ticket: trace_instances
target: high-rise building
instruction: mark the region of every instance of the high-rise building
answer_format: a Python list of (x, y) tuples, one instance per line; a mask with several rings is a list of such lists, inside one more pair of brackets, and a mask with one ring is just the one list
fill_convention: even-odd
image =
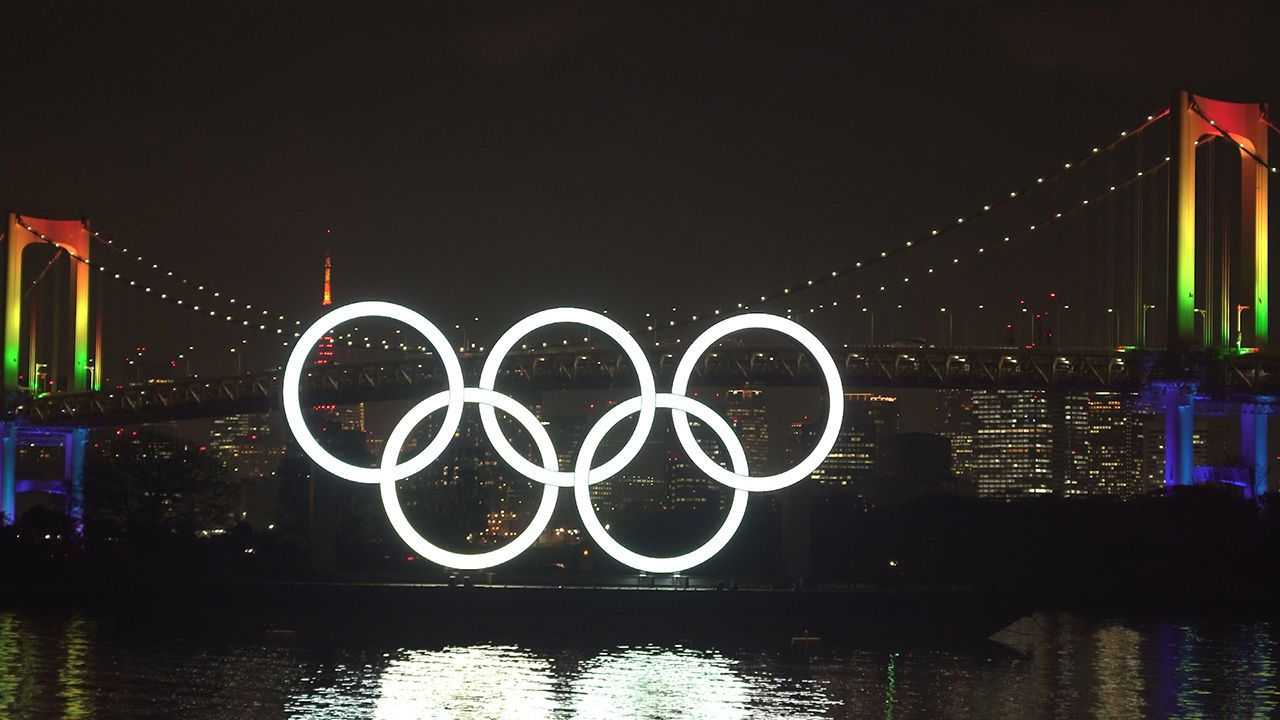
[(726, 392), (725, 416), (742, 444), (748, 463), (748, 470), (751, 475), (761, 476), (769, 473), (769, 436), (763, 391), (759, 389), (741, 388)]
[(941, 389), (936, 391), (935, 420), (935, 431), (949, 440), (951, 451), (951, 471), (960, 485), (967, 485), (972, 483), (972, 466), (973, 444), (976, 433), (976, 419), (973, 412), (973, 390), (957, 389)]
[[(511, 471), (495, 452), (474, 408), (469, 408), (463, 415), (454, 436), (441, 458), (420, 472), (398, 484), (399, 497), (407, 515), (412, 519), (422, 519), (428, 522), (444, 520), (459, 533), (465, 527), (464, 539), (470, 543), (489, 544), (501, 542), (526, 525), (536, 511), (542, 496), (541, 488)], [(432, 413), (409, 434), (402, 457), (410, 456), (414, 448), (427, 446), (439, 431), (443, 413)], [(536, 453), (530, 453), (533, 444), (527, 431), (517, 423), (504, 423), (504, 435), (516, 451), (536, 459)]]
[(973, 410), (977, 425), (972, 454), (972, 469), (978, 497), (1009, 500), (1046, 495), (1066, 496), (1084, 494), (1087, 490), (1087, 451), (1086, 442), (1088, 423), (1086, 399), (1084, 395), (1023, 390), (974, 390), (973, 395)]
[(272, 435), (267, 414), (242, 414), (213, 418), (208, 447), (213, 455), (220, 460), (231, 474), (242, 479), (268, 476), (274, 473), (284, 453), (285, 445)]
[[(874, 496), (876, 477), (877, 447), (879, 438), (898, 432), (899, 414), (895, 397), (861, 393), (846, 393), (842, 428), (832, 449), (821, 465), (810, 476), (824, 485), (849, 487), (866, 496)], [(804, 421), (793, 424), (791, 435), (788, 439), (788, 454), (802, 456), (814, 446), (822, 429), (821, 422)]]
[[(726, 507), (733, 494), (732, 490), (707, 477), (689, 458), (680, 445), (675, 435), (674, 427), (668, 424), (666, 429), (668, 457), (666, 472), (668, 505), (672, 507)], [(691, 417), (689, 422), (692, 433), (699, 446), (713, 462), (724, 465), (726, 459), (720, 443), (712, 432), (703, 423)]]
[[(1143, 414), (1140, 422), (1135, 446), (1139, 453), (1139, 480), (1140, 494), (1162, 491), (1165, 487), (1165, 445), (1166, 419), (1160, 414)], [(1193, 421), (1193, 466), (1200, 467), (1208, 466), (1208, 420), (1200, 416)]]
[(1087, 477), (1083, 487), (1087, 494), (1108, 495), (1130, 498), (1143, 494), (1145, 489), (1142, 479), (1142, 456), (1143, 420), (1140, 415), (1125, 408), (1123, 394), (1105, 393), (1092, 393), (1087, 399), (1088, 423), (1086, 439)]
[[(663, 433), (651, 432), (636, 457), (618, 475), (590, 485), (590, 495), (595, 508), (602, 511), (655, 508), (669, 504), (668, 489), (665, 472), (671, 456)], [(581, 417), (563, 418), (560, 435), (568, 440), (563, 443), (557, 440), (558, 451), (566, 453), (567, 457), (576, 459), (583, 434), (582, 427), (589, 419)], [(631, 436), (629, 432), (616, 430), (605, 435), (591, 464), (597, 468), (619, 453)], [(566, 460), (566, 468), (572, 468), (571, 460)], [(658, 424), (670, 421), (659, 417)]]

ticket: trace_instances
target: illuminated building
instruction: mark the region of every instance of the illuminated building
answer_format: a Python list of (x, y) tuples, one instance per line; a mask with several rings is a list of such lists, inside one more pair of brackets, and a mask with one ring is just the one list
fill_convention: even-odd
[[(692, 463), (680, 447), (673, 428), (668, 427), (667, 431), (669, 452), (666, 470), (668, 504), (672, 507), (710, 507), (725, 508), (732, 495), (732, 491), (710, 479)], [(725, 464), (721, 446), (704, 424), (690, 417), (690, 426), (701, 449), (717, 464)]]
[[(899, 417), (896, 397), (862, 393), (846, 393), (843, 424), (832, 450), (810, 477), (824, 485), (848, 487), (865, 496), (874, 496), (877, 472), (877, 448), (879, 439), (898, 431)], [(787, 448), (789, 455), (799, 455), (813, 447), (821, 430), (821, 423), (806, 421), (794, 424)]]
[[(1084, 486), (1088, 494), (1114, 495), (1130, 499), (1149, 490), (1142, 480), (1142, 458), (1143, 422), (1141, 416), (1124, 408), (1122, 395), (1115, 393), (1094, 393), (1087, 398), (1088, 426), (1086, 439), (1087, 453), (1087, 481)], [(1161, 442), (1161, 456), (1163, 459), (1163, 442)]]
[[(421, 472), (400, 483), (402, 501), (406, 509), (416, 506), (433, 506), (440, 509), (452, 503), (464, 502), (482, 509), (488, 517), (498, 518), (503, 528), (519, 518), (530, 519), (541, 495), (541, 485), (534, 489), (531, 482), (516, 476), (496, 454), (485, 435), (478, 413), (464, 412), (461, 423), (443, 456)], [(401, 458), (408, 456), (419, 447), (425, 447), (438, 432), (442, 413), (427, 416), (410, 434), (401, 451)], [(506, 438), (519, 450), (532, 446), (527, 434), (518, 424), (513, 423), (507, 428)], [(491, 537), (493, 532), (486, 530), (486, 537)]]
[[(1145, 415), (1139, 424), (1135, 447), (1139, 454), (1138, 458), (1139, 494), (1162, 492), (1166, 487), (1165, 467), (1166, 459), (1165, 449), (1166, 429), (1166, 419), (1160, 415)], [(1195, 418), (1193, 425), (1193, 465), (1202, 467), (1208, 464), (1208, 450), (1206, 441), (1208, 430), (1208, 424), (1205, 418)]]
[[(612, 477), (590, 485), (590, 500), (599, 511), (608, 512), (632, 509), (660, 508), (668, 503), (668, 484), (665, 471), (666, 461), (670, 454), (662, 432), (651, 432), (638, 456), (620, 472)], [(590, 409), (591, 415), (558, 415), (544, 425), (548, 431), (557, 450), (559, 465), (562, 470), (572, 468), (586, 431), (612, 403), (607, 403), (598, 408), (594, 404)], [(601, 441), (594, 465), (598, 466), (621, 451), (628, 437), (621, 433), (611, 433)], [(657, 422), (669, 425), (669, 421), (661, 419)]]
[(601, 510), (623, 510), (629, 508), (651, 508), (661, 506), (667, 499), (666, 485), (657, 477), (625, 472), (591, 486), (592, 503)]
[(1066, 496), (1084, 494), (1087, 490), (1087, 450), (1086, 441), (1088, 426), (1086, 398), (1082, 395), (1016, 390), (974, 390), (973, 395), (973, 410), (977, 425), (972, 454), (972, 470), (978, 496), (987, 499), (1010, 500), (1047, 495)]
[[(585, 416), (565, 415), (556, 416), (552, 422), (548, 422), (540, 413), (536, 413), (542, 419), (544, 427), (548, 432), (557, 451), (558, 466), (562, 470), (568, 470), (572, 468), (578, 447), (580, 447), (588, 421)], [(604, 452), (610, 452), (609, 445)]]
[(936, 391), (935, 420), (935, 431), (949, 440), (951, 451), (951, 471), (960, 485), (969, 485), (972, 481), (972, 466), (973, 444), (976, 431), (976, 420), (973, 413), (973, 394), (972, 390), (954, 389), (941, 389)]
[(273, 439), (268, 422), (268, 414), (244, 414), (213, 418), (208, 447), (211, 452), (227, 469), (233, 476), (244, 478), (268, 476), (274, 472), (284, 454), (284, 445)]
[(481, 544), (497, 544), (515, 537), (519, 534), (519, 513), (509, 512), (505, 510), (490, 511), (487, 515), (487, 527), (483, 532), (480, 539)]
[(759, 389), (741, 388), (727, 391), (726, 395), (725, 416), (741, 442), (748, 461), (748, 466), (752, 475), (764, 475), (770, 466), (768, 453), (769, 439), (763, 391)]

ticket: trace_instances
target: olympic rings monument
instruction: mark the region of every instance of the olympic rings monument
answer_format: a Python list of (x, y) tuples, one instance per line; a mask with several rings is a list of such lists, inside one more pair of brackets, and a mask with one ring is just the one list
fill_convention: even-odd
[[(285, 368), (283, 399), (286, 421), (301, 448), (317, 465), (336, 476), (352, 482), (379, 485), (384, 508), (394, 529), (414, 551), (434, 563), (457, 570), (479, 570), (508, 562), (531, 546), (549, 523), (561, 488), (570, 489), (586, 530), (601, 550), (625, 565), (643, 572), (675, 573), (704, 563), (725, 547), (743, 521), (749, 493), (779, 490), (805, 479), (821, 464), (836, 442), (843, 416), (843, 390), (837, 366), (819, 339), (794, 321), (770, 314), (752, 313), (730, 317), (709, 327), (690, 344), (677, 365), (670, 392), (658, 392), (652, 369), (637, 341), (619, 324), (599, 313), (575, 308), (554, 308), (532, 314), (509, 328), (492, 347), (483, 365), (477, 387), (465, 387), (461, 364), (449, 341), (437, 327), (417, 312), (396, 304), (370, 301), (341, 306), (323, 316), (299, 336)], [(377, 316), (401, 322), (422, 334), (443, 362), (448, 387), (414, 405), (394, 428), (387, 441), (379, 467), (359, 467), (335, 458), (317, 441), (305, 424), (299, 385), (309, 363), (310, 351), (332, 328), (346, 321)], [(824, 379), (829, 404), (825, 426), (812, 452), (792, 468), (770, 476), (751, 476), (743, 447), (726, 421), (705, 404), (685, 395), (696, 363), (712, 344), (733, 332), (755, 329), (776, 331), (792, 338), (812, 356)], [(451, 552), (430, 543), (411, 526), (399, 502), (395, 483), (423, 470), (442, 455), (460, 425), (464, 404), (477, 403), (483, 427), (495, 451), (517, 474), (544, 485), (540, 503), (529, 526), (508, 544), (490, 551), (471, 554)], [(650, 557), (631, 551), (612, 538), (595, 514), (588, 487), (618, 474), (640, 453), (659, 409), (670, 410), (679, 443), (697, 468), (714, 480), (735, 490), (723, 526), (702, 547), (675, 557)], [(510, 396), (495, 391), (500, 363), (522, 337), (544, 326), (562, 323), (580, 324), (597, 329), (618, 344), (636, 371), (640, 393), (606, 412), (585, 435), (572, 470), (559, 469), (556, 450), (549, 434), (532, 412)], [(402, 462), (398, 458), (409, 434), (426, 416), (443, 408), (445, 412), (438, 434), (416, 455)], [(502, 435), (495, 411), (502, 410), (530, 434), (542, 464), (525, 459)], [(632, 413), (640, 416), (634, 430), (615, 457), (594, 466), (595, 455), (607, 432)], [(693, 415), (717, 435), (727, 450), (730, 468), (721, 467), (700, 448), (691, 431), (688, 415)]]

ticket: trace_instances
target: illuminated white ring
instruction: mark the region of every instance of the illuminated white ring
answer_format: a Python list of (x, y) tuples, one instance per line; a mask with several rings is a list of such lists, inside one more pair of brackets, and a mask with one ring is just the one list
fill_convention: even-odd
[[(467, 554), (451, 552), (434, 545), (417, 533), (405, 515), (396, 492), (396, 480), (405, 477), (399, 473), (404, 464), (397, 465), (398, 456), (409, 434), (424, 417), (453, 401), (448, 392), (441, 392), (431, 396), (414, 406), (396, 426), (387, 440), (382, 460), (383, 477), (380, 488), (384, 508), (393, 527), (410, 548), (428, 560), (448, 568), (471, 570), (490, 567), (512, 560), (535, 542), (551, 519), (559, 490), (555, 485), (545, 485), (541, 502), (530, 525), (512, 541), (503, 547), (485, 553)], [(467, 387), (462, 392), (453, 394), (462, 397), (464, 402), (478, 403), (482, 407), (497, 407), (510, 415), (530, 433), (546, 466), (551, 469), (557, 466), (555, 448), (547, 432), (533, 413), (509, 396), (489, 390)]]
[[(321, 467), (335, 476), (359, 483), (378, 483), (389, 474), (395, 479), (407, 477), (421, 470), (441, 454), (460, 424), (464, 400), (462, 390), (464, 382), (460, 363), (447, 338), (428, 320), (416, 312), (392, 303), (368, 301), (340, 307), (326, 314), (309, 327), (296, 342), (286, 365), (282, 392), (286, 421), (303, 451)], [(439, 433), (422, 452), (406, 463), (388, 468), (358, 467), (337, 459), (321, 446), (306, 427), (299, 396), (301, 377), (313, 348), (332, 328), (344, 322), (361, 317), (383, 317), (405, 323), (422, 334), (435, 349), (444, 366), (447, 384), (448, 407)]]
[(701, 449), (693, 438), (685, 412), (673, 408), (673, 420), (677, 438), (694, 464), (711, 478), (734, 489), (761, 492), (781, 489), (805, 479), (825, 460), (838, 438), (843, 414), (843, 389), (838, 368), (821, 342), (809, 331), (795, 322), (775, 315), (752, 313), (728, 318), (710, 327), (690, 344), (677, 366), (672, 383), (672, 393), (679, 396), (685, 393), (695, 365), (712, 344), (732, 332), (754, 329), (773, 330), (789, 336), (798, 342), (816, 362), (825, 379), (829, 404), (827, 422), (817, 444), (809, 455), (789, 470), (770, 476), (752, 477), (725, 469), (710, 459)]
[[(519, 340), (534, 330), (551, 324), (566, 323), (580, 324), (600, 330), (620, 346), (635, 371), (640, 387), (640, 413), (635, 430), (627, 442), (617, 454), (592, 472), (597, 481), (612, 477), (628, 465), (640, 452), (653, 424), (656, 408), (656, 384), (647, 359), (637, 342), (622, 326), (602, 314), (578, 308), (555, 308), (538, 312), (523, 319), (503, 334), (491, 348), (483, 366), (478, 385), (482, 389), (493, 390), (502, 361)], [(515, 451), (502, 434), (492, 406), (482, 405), (480, 411), (483, 426), (497, 454), (519, 473), (531, 479), (551, 485), (570, 488), (574, 483), (574, 473), (542, 468), (531, 462)]]
[[(637, 411), (642, 406), (640, 398), (630, 398), (606, 412), (584, 438), (575, 467), (574, 497), (577, 508), (587, 532), (603, 551), (623, 564), (641, 571), (665, 573), (681, 571), (707, 561), (722, 549), (735, 534), (743, 519), (749, 493), (735, 488), (733, 500), (724, 524), (706, 544), (686, 554), (668, 558), (657, 558), (641, 555), (624, 547), (610, 536), (600, 522), (591, 503), (589, 486), (607, 477), (596, 477), (598, 470), (589, 469), (593, 454), (608, 431), (623, 418)], [(742, 445), (726, 421), (704, 404), (682, 395), (662, 393), (655, 396), (657, 406), (694, 414), (716, 433), (728, 451), (733, 469), (747, 473), (747, 461)]]

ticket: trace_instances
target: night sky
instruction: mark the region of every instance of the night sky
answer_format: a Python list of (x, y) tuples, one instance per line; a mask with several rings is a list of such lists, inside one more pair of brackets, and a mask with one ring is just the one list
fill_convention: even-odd
[[(0, 194), (9, 210), (37, 217), (90, 219), (94, 229), (178, 275), (305, 323), (318, 315), (324, 249), (333, 249), (335, 302), (378, 298), (407, 304), (446, 326), (477, 316), (471, 335), (491, 341), (519, 316), (560, 303), (607, 310), (631, 328), (657, 308), (702, 312), (823, 275), (857, 257), (902, 243), (1060, 165), (1161, 110), (1175, 85), (1220, 99), (1280, 102), (1277, 7), (1274, 2), (1133, 0), (1116, 2), (734, 3), (574, 3), (28, 3), (0, 12), (0, 75), (6, 98), (0, 117)], [(198, 345), (196, 372), (228, 373), (229, 329), (118, 287), (108, 293), (108, 348), (149, 345), (168, 357), (186, 342)], [(248, 361), (265, 368), (284, 364), (280, 344), (251, 337)], [(99, 246), (96, 257), (132, 267)], [(984, 283), (1001, 270), (976, 269)]]

